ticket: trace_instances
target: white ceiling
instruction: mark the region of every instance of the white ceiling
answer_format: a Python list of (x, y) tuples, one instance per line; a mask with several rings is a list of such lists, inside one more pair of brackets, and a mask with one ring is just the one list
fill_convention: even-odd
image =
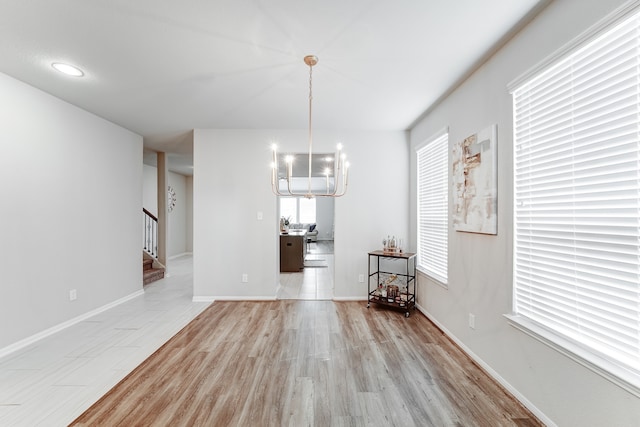
[[(308, 67), (301, 61), (306, 54), (316, 54), (320, 61), (313, 71), (314, 103), (314, 129), (405, 130), (476, 67), (515, 30), (551, 0), (150, 0), (0, 0), (0, 71), (14, 77), (144, 136), (145, 149), (169, 152), (170, 169), (189, 175), (192, 158), (191, 128), (292, 128), (307, 128), (308, 102)], [(77, 65), (87, 74), (83, 78), (65, 77), (50, 67), (55, 60)]]

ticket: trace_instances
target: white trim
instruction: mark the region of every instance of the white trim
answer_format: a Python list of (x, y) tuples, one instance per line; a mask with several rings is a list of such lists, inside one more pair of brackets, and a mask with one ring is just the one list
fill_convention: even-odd
[(336, 297), (334, 296), (332, 300), (335, 301), (341, 302), (352, 301), (368, 301), (368, 298), (360, 296), (342, 297)]
[(595, 354), (591, 351), (586, 350), (569, 340), (565, 339), (549, 330), (539, 326), (522, 316), (506, 314), (504, 315), (508, 320), (510, 325), (562, 354), (595, 373), (601, 376), (635, 396), (640, 398), (640, 377), (639, 377), (602, 357)]
[(428, 311), (418, 304), (416, 304), (417, 309), (428, 318), (432, 322), (466, 354), (475, 362), (491, 377), (496, 381), (510, 393), (522, 404), (530, 411), (543, 423), (549, 427), (557, 427), (557, 425), (550, 419), (531, 402), (515, 388), (502, 377), (492, 368), (474, 353), (461, 341), (431, 315)]
[(17, 342), (1, 349), (0, 350), (0, 358), (26, 347), (34, 343), (72, 326), (119, 305), (144, 294), (144, 290), (139, 290), (129, 295), (91, 311), (49, 328)]
[[(275, 301), (278, 299), (274, 296), (215, 296), (211, 297), (196, 297), (201, 299), (212, 298), (205, 301)], [(195, 301), (196, 296), (193, 300)], [(204, 300), (200, 300), (201, 302)]]
[(199, 303), (211, 303), (215, 302), (215, 301), (214, 297), (206, 296), (193, 296), (192, 298), (192, 302)]
[(276, 289), (276, 299), (281, 299), (277, 297), (279, 296), (277, 295), (280, 295), (281, 290), (284, 288), (281, 283), (278, 282), (278, 285)]
[(194, 254), (191, 252), (184, 252), (182, 253), (170, 256), (168, 259), (168, 260), (172, 260), (180, 257), (187, 256), (191, 256)]
[[(276, 301), (281, 299), (272, 296), (268, 297), (250, 296), (216, 296), (218, 297), (210, 296), (194, 296), (192, 299), (193, 302), (207, 302), (212, 303), (216, 301)], [(330, 300), (337, 301), (361, 301), (366, 302), (368, 298), (360, 296), (354, 296), (350, 297), (335, 297)]]
[(575, 38), (531, 68), (510, 82), (507, 86), (509, 93), (513, 93), (520, 86), (540, 73), (544, 71), (553, 64), (562, 59), (572, 51), (591, 41), (625, 16), (634, 12), (640, 7), (640, 0), (630, 0), (612, 12)]

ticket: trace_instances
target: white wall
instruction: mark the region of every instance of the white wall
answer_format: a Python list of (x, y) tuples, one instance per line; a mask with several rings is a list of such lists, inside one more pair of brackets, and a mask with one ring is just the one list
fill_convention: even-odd
[(176, 194), (176, 203), (172, 211), (168, 213), (169, 238), (167, 256), (172, 257), (190, 252), (187, 247), (187, 237), (188, 227), (187, 223), (190, 218), (188, 217), (189, 209), (190, 196), (188, 192), (187, 180), (185, 176), (173, 172), (169, 172), (168, 181), (169, 185), (173, 188)]
[[(142, 137), (0, 73), (0, 181), (3, 187), (0, 211), (0, 350), (69, 320), (142, 290), (142, 272), (140, 248), (140, 235), (142, 192)], [(77, 300), (69, 302), (70, 289), (77, 289)]]
[(157, 167), (144, 164), (143, 167), (143, 207), (155, 216), (158, 217), (157, 199), (158, 201), (157, 192)]
[(187, 176), (185, 180), (186, 188), (186, 196), (185, 198), (186, 204), (186, 252), (193, 253), (193, 176)]
[[(271, 142), (275, 139), (282, 151), (300, 151), (300, 142), (306, 139), (306, 130), (195, 130), (194, 138), (194, 298), (275, 298), (279, 266), (277, 200), (270, 187)], [(366, 284), (358, 282), (358, 274), (367, 272), (367, 252), (381, 247), (382, 236), (390, 233), (406, 236), (408, 232), (408, 165), (409, 161), (407, 135), (403, 132), (314, 131), (314, 144), (319, 152), (333, 150), (337, 140), (344, 142), (351, 166), (348, 195), (335, 200), (335, 295), (337, 299), (366, 299)], [(248, 274), (249, 283), (241, 283), (242, 273)], [(262, 212), (263, 220), (257, 220), (257, 212)]]
[[(188, 177), (169, 171), (168, 176), (168, 185), (173, 188), (176, 194), (176, 204), (172, 211), (168, 213), (168, 238), (167, 257), (169, 258), (192, 252), (192, 177)], [(144, 164), (143, 195), (143, 207), (157, 217), (157, 167)]]
[[(415, 245), (415, 154), (413, 148), (447, 125), (451, 144), (494, 123), (498, 124), (498, 195), (498, 236), (493, 236), (456, 232), (450, 227), (449, 240), (449, 286), (446, 290), (421, 275), (419, 283), (418, 301), (438, 323), (452, 335), (550, 421), (560, 426), (623, 426), (640, 425), (640, 400), (596, 374), (510, 326), (502, 315), (511, 312), (512, 290), (512, 179), (512, 104), (507, 84), (581, 33), (623, 2), (619, 0), (563, 0), (552, 2), (539, 16), (460, 87), (424, 118), (411, 132), (412, 158), (411, 188), (412, 244)], [(476, 315), (476, 330), (466, 326), (469, 312)]]
[(316, 200), (316, 220), (318, 232), (317, 240), (332, 240), (334, 232), (335, 198), (319, 197)]

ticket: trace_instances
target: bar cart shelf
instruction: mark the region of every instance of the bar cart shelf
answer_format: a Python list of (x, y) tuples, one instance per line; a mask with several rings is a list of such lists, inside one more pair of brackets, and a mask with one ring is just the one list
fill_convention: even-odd
[(381, 250), (375, 250), (368, 253), (368, 299), (367, 308), (374, 304), (405, 311), (405, 317), (409, 317), (411, 309), (415, 310), (416, 298), (416, 254), (405, 252), (389, 252)]

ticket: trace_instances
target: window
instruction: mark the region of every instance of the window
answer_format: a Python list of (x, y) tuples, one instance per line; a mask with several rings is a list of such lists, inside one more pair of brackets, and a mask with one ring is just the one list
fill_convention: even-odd
[(448, 176), (449, 165), (448, 158), (448, 133), (445, 133), (431, 140), (417, 150), (418, 232), (418, 263), (417, 268), (443, 284), (447, 285), (448, 253)]
[(316, 198), (306, 198), (298, 198), (298, 220), (299, 223), (304, 223), (308, 224), (316, 222)]
[(635, 12), (600, 35), (565, 55), (541, 72), (517, 86), (513, 91), (514, 109), (515, 174), (514, 193), (514, 314), (540, 331), (543, 338), (572, 357), (638, 394), (640, 383), (640, 76), (640, 20)]
[(289, 218), (290, 222), (297, 222), (296, 217), (297, 219), (297, 202), (296, 198), (290, 197), (292, 198), (286, 197), (280, 197), (280, 216), (285, 218)]
[(282, 217), (289, 218), (291, 223), (305, 223), (310, 224), (316, 222), (316, 199), (314, 198), (308, 199), (304, 197), (280, 197), (280, 216)]

